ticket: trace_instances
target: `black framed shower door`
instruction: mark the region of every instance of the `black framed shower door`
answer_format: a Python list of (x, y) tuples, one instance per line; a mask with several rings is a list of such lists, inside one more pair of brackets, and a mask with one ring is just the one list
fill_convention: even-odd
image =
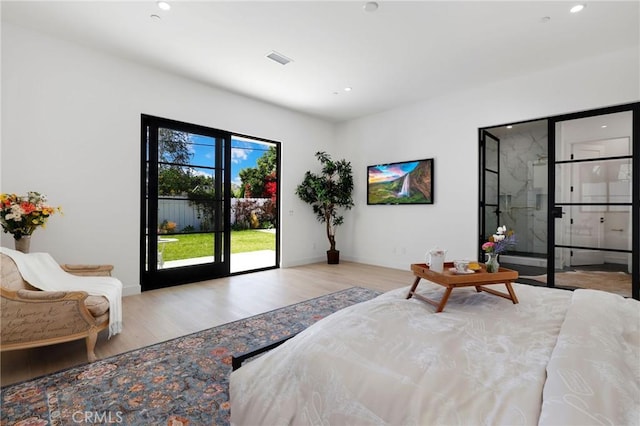
[[(534, 226), (534, 241), (518, 241), (519, 247), (501, 256), (502, 262), (520, 271), (521, 281), (554, 287), (574, 288), (583, 286), (600, 289), (639, 299), (640, 251), (640, 176), (633, 170), (640, 170), (639, 132), (640, 128), (639, 103), (629, 104), (480, 129), (479, 196), (479, 234), (478, 255), (481, 260), (484, 255), (480, 247), (492, 232), (490, 217), (523, 235)], [(507, 175), (495, 185), (488, 177), (487, 161), (493, 153), (487, 151), (488, 141), (497, 140), (498, 166), (488, 167), (498, 176)], [(582, 285), (571, 280), (582, 273)], [(508, 160), (516, 158), (517, 165), (504, 165)], [(497, 188), (497, 207), (492, 203)], [(520, 181), (522, 187), (512, 187)], [(612, 283), (620, 278), (621, 284)]]

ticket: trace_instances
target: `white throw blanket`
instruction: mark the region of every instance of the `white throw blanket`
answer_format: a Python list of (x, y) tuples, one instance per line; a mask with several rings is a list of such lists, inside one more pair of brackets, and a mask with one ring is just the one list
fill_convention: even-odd
[(12, 258), (25, 281), (34, 287), (44, 291), (84, 291), (91, 295), (107, 297), (109, 304), (109, 337), (122, 332), (122, 284), (118, 279), (111, 277), (90, 277), (78, 276), (65, 272), (49, 253), (31, 253), (27, 254), (0, 246), (0, 252)]

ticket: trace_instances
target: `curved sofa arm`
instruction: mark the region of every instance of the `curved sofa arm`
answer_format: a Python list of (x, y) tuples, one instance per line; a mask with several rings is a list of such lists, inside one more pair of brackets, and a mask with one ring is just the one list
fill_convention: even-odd
[(16, 291), (14, 295), (4, 291), (2, 295), (4, 297), (14, 298), (14, 300), (35, 301), (47, 301), (70, 300), (84, 300), (88, 294), (83, 291), (38, 291), (23, 289)]
[(66, 272), (76, 275), (81, 276), (110, 276), (113, 269), (113, 265), (82, 265), (64, 264), (60, 264), (61, 268)]
[(19, 346), (27, 342), (56, 340), (70, 340), (85, 333), (87, 329), (95, 327), (95, 320), (89, 312), (84, 303), (88, 293), (82, 291), (56, 292), (23, 290), (13, 291), (1, 288), (1, 343), (3, 347)]

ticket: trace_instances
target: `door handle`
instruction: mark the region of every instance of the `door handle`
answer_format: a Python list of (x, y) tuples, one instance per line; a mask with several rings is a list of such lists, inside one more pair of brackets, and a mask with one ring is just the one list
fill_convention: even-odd
[(554, 206), (552, 209), (552, 216), (555, 218), (562, 218), (565, 213), (562, 209), (562, 207)]

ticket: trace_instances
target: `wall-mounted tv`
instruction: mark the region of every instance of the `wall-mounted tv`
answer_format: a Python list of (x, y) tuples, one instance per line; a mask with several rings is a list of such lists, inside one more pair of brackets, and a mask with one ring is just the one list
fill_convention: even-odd
[(433, 204), (434, 200), (433, 194), (434, 182), (433, 174), (434, 164), (434, 159), (418, 160), (367, 166), (367, 205)]

